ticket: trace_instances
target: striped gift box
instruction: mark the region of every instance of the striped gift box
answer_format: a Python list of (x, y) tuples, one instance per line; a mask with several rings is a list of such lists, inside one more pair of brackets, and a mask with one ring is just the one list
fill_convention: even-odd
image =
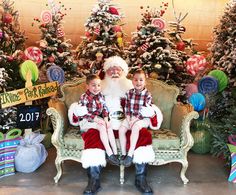
[(236, 183), (236, 146), (232, 145), (233, 144), (228, 144), (229, 149), (231, 153), (231, 169), (230, 174), (228, 178), (228, 181), (235, 183)]
[(21, 138), (20, 139), (21, 131), (20, 129), (12, 129), (5, 134), (5, 136), (1, 131), (0, 134), (0, 178), (6, 176), (13, 175), (15, 172), (14, 160), (15, 158), (16, 149), (20, 142)]

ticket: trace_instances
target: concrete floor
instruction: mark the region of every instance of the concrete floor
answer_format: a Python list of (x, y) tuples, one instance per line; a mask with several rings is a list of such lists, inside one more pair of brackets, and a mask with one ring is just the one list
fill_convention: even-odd
[[(149, 166), (148, 179), (154, 191), (154, 195), (168, 195), (172, 194), (179, 195), (236, 195), (236, 185), (227, 181), (229, 170), (225, 167), (223, 161), (208, 154), (206, 155), (199, 155), (189, 152), (189, 167), (186, 175), (190, 181), (187, 185), (183, 185), (179, 176), (179, 172), (181, 167), (179, 163), (173, 163), (161, 166)], [(67, 195), (82, 194), (87, 182), (86, 172), (79, 163), (71, 161), (66, 161), (63, 166), (64, 172), (58, 184), (54, 184), (53, 178), (56, 174), (56, 170), (54, 165), (54, 161), (56, 156), (56, 152), (54, 148), (48, 149), (49, 155), (46, 162), (37, 170), (33, 173), (17, 173), (14, 175), (0, 179), (0, 195)], [(134, 167), (131, 167), (126, 170), (126, 181), (124, 185), (119, 185), (119, 171), (118, 167), (108, 166), (103, 169), (101, 182), (102, 186), (102, 190), (97, 194), (102, 195), (138, 195), (140, 194), (133, 185), (134, 179)]]

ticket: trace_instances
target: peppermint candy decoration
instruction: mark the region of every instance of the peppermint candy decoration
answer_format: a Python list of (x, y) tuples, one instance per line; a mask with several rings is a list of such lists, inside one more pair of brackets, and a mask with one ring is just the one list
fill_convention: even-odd
[(201, 55), (194, 55), (192, 56), (187, 60), (186, 65), (187, 71), (190, 75), (194, 76), (200, 71), (205, 69), (207, 63), (205, 57)]
[(151, 46), (147, 43), (144, 43), (141, 47), (141, 50), (145, 51)]
[(47, 10), (45, 10), (41, 12), (41, 19), (44, 24), (50, 23), (52, 20), (52, 15), (51, 11)]
[(58, 81), (59, 85), (60, 84), (64, 83), (65, 79), (65, 75), (64, 70), (60, 67), (54, 64), (55, 65), (50, 66), (47, 70), (47, 77), (50, 82), (57, 81)]
[(65, 36), (65, 33), (61, 27), (58, 27), (57, 32), (57, 37), (60, 37), (58, 38), (63, 37)]
[(159, 18), (153, 18), (151, 22), (152, 26), (153, 25), (161, 31), (162, 30), (165, 28), (165, 21), (163, 19)]
[(33, 61), (34, 62), (38, 65), (43, 61), (43, 54), (41, 50), (37, 47), (29, 47), (25, 49), (24, 53), (26, 58)]
[(100, 33), (100, 28), (96, 28), (94, 31), (94, 34), (99, 35)]

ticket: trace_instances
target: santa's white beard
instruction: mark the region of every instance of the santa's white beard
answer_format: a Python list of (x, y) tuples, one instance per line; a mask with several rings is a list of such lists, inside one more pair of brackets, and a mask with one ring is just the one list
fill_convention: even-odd
[(118, 78), (112, 78), (106, 75), (103, 81), (102, 82), (102, 91), (105, 96), (110, 95), (108, 96), (120, 97), (124, 97), (126, 92), (133, 87), (132, 82), (124, 76), (124, 75)]
[[(105, 78), (102, 82), (102, 93), (103, 93), (105, 97), (106, 105), (108, 108), (108, 109), (110, 116), (117, 112), (118, 111), (123, 112), (123, 109), (121, 105), (121, 98), (124, 97), (126, 92), (133, 87), (132, 82), (124, 76), (117, 78), (113, 78), (107, 76), (107, 74)], [(111, 118), (110, 122), (112, 129), (117, 130), (118, 130), (121, 124), (122, 120), (119, 120)]]

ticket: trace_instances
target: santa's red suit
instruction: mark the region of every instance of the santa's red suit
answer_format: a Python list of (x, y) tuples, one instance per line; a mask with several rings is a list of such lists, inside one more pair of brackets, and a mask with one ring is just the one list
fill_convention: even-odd
[[(125, 61), (119, 57), (115, 56), (107, 59), (104, 65), (104, 70), (106, 73), (105, 78), (102, 82), (102, 93), (104, 94), (107, 107), (108, 107), (111, 127), (113, 128), (115, 135), (118, 135), (118, 131), (124, 117), (123, 109), (122, 100), (125, 96), (125, 94), (129, 89), (133, 88), (131, 81), (126, 78), (128, 71), (128, 67)], [(82, 134), (84, 142), (84, 149), (82, 153), (81, 160), (83, 168), (87, 168), (97, 166), (106, 166), (105, 152), (101, 141), (99, 137), (99, 132), (94, 129), (90, 129)], [(140, 132), (140, 133), (136, 148), (134, 152), (133, 159), (133, 163), (138, 164), (145, 164), (151, 162), (153, 162), (155, 158), (155, 154), (152, 147), (152, 138), (150, 133), (144, 127)], [(157, 129), (159, 128), (162, 121), (162, 115), (160, 111), (157, 107), (153, 106), (154, 107), (146, 107), (142, 109), (142, 116), (147, 115), (147, 117), (152, 117), (154, 124), (150, 122), (150, 127)], [(70, 107), (68, 112), (70, 123), (75, 126), (79, 126), (78, 116), (84, 116), (87, 112), (86, 107), (82, 106), (75, 102)], [(120, 72), (109, 72), (112, 67), (119, 67), (123, 70)], [(127, 133), (128, 138), (130, 135), (130, 130)], [(127, 147), (129, 144), (129, 138), (128, 140)]]

